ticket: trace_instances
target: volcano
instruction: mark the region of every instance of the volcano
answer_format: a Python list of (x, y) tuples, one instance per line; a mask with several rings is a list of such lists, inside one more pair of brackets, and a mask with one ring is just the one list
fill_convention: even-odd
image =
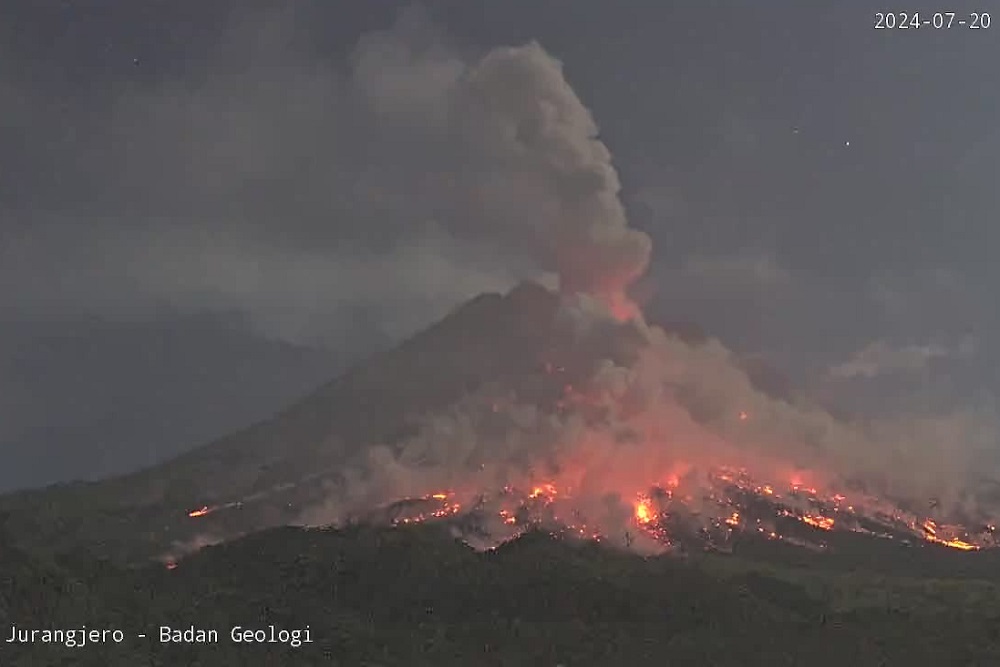
[(983, 458), (989, 433), (973, 410), (942, 417), (912, 415), (878, 420), (841, 417), (799, 396), (761, 361), (742, 360), (719, 341), (689, 326), (672, 328), (648, 323), (629, 291), (650, 265), (652, 237), (629, 224), (617, 172), (593, 117), (566, 80), (561, 63), (534, 43), (493, 49), (439, 89), (441, 117), (460, 121), (443, 137), (445, 155), (478, 156), (488, 168), (445, 168), (450, 191), (463, 193), (453, 218), (441, 224), (455, 239), (520, 259), (513, 264), (556, 277), (560, 291), (525, 282), (506, 294), (482, 294), (389, 352), (370, 359), (273, 417), (151, 469), (104, 482), (72, 484), (0, 498), (6, 532), (27, 547), (52, 551), (86, 551), (129, 563), (158, 557), (169, 564), (192, 550), (270, 527), (439, 522), (467, 543), (487, 550), (533, 530), (645, 553), (730, 550), (747, 543), (779, 544), (814, 553), (843, 547), (842, 536), (910, 548), (976, 551), (994, 546), (1000, 487)]
[[(0, 501), (9, 533), (30, 547), (58, 552), (84, 550), (129, 563), (157, 557), (169, 563), (202, 546), (278, 525), (407, 524), (438, 521), (474, 547), (491, 548), (534, 530), (646, 552), (703, 550), (730, 551), (742, 545), (773, 542), (810, 552), (842, 549), (845, 539), (910, 548), (946, 548), (969, 552), (995, 546), (995, 525), (987, 513), (955, 510), (929, 498), (924, 505), (851, 469), (837, 468), (838, 458), (814, 446), (773, 448), (767, 439), (775, 429), (753, 430), (762, 413), (784, 425), (815, 409), (757, 387), (751, 375), (709, 338), (621, 319), (585, 299), (563, 297), (535, 283), (523, 283), (507, 294), (480, 295), (390, 352), (367, 361), (271, 418), (155, 467), (113, 480), (65, 485), (7, 496)], [(738, 385), (736, 404), (695, 372), (722, 375), (725, 392)]]

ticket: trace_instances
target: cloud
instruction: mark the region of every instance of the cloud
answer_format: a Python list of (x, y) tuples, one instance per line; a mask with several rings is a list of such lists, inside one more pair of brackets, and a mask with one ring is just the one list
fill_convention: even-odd
[(772, 255), (760, 252), (745, 251), (734, 255), (693, 256), (686, 259), (679, 270), (680, 276), (683, 280), (692, 281), (711, 290), (739, 293), (749, 291), (783, 291), (793, 284), (792, 276), (787, 270), (780, 266)]
[(349, 328), (340, 320), (345, 317), (368, 318), (375, 330), (389, 339), (398, 339), (439, 318), (471, 294), (505, 289), (516, 280), (516, 267), (497, 260), (484, 248), (461, 243), (431, 226), (406, 242), (381, 251), (277, 250), (231, 238), (216, 246), (200, 247), (179, 235), (167, 247), (160, 236), (148, 259), (141, 252), (129, 258), (144, 281), (143, 290), (155, 298), (179, 300), (191, 306), (209, 308), (218, 303), (235, 304), (253, 313), (257, 325), (268, 334), (284, 339), (303, 340), (321, 334), (329, 344), (342, 345)]
[(934, 335), (960, 337), (981, 326), (984, 313), (981, 304), (987, 296), (982, 290), (984, 285), (978, 284), (962, 271), (942, 267), (905, 273), (879, 273), (869, 281), (869, 297), (872, 303), (878, 307), (886, 324), (899, 332), (921, 331), (930, 332)]
[(966, 358), (974, 352), (974, 343), (970, 338), (955, 346), (949, 347), (937, 344), (893, 346), (883, 340), (873, 342), (857, 352), (850, 360), (829, 368), (829, 377), (842, 380), (857, 378), (871, 378), (894, 373), (911, 373), (923, 371), (936, 359), (957, 358)]

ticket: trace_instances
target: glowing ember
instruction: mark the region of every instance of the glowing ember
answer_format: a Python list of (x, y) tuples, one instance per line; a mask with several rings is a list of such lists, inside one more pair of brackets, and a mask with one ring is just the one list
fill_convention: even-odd
[(822, 516), (807, 514), (801, 517), (802, 521), (811, 526), (824, 530), (832, 530), (835, 522), (834, 519)]
[(547, 483), (533, 488), (529, 497), (533, 499), (541, 497), (553, 498), (557, 495), (557, 491), (554, 485), (550, 483)]
[(946, 540), (939, 543), (946, 546), (965, 551), (977, 550), (981, 547), (961, 540)]
[[(787, 485), (788, 495), (779, 494), (774, 483), (758, 483), (746, 468), (722, 467), (700, 472), (689, 466), (678, 466), (684, 476), (673, 473), (665, 476), (666, 482), (634, 495), (631, 521), (654, 543), (668, 549), (688, 538), (704, 540), (706, 548), (729, 550), (726, 544), (733, 532), (744, 531), (813, 550), (825, 550), (827, 545), (811, 541), (806, 534), (796, 534), (790, 523), (781, 530), (775, 520), (788, 519), (813, 529), (825, 531), (845, 530), (903, 542), (912, 537), (955, 549), (970, 551), (997, 544), (992, 535), (993, 524), (984, 523), (978, 536), (969, 534), (959, 526), (941, 525), (930, 518), (911, 515), (877, 498), (855, 493), (849, 505), (847, 493), (826, 491), (805, 481), (806, 475), (795, 474)], [(622, 543), (622, 535), (602, 531), (582, 514), (571, 490), (578, 481), (567, 479), (536, 484), (523, 491), (509, 484), (494, 495), (484, 494), (471, 507), (454, 502), (454, 492), (441, 491), (397, 502), (391, 522), (400, 525), (439, 520), (468, 521), (466, 515), (485, 522), (482, 526), (507, 527), (505, 532), (493, 536), (500, 542), (511, 539), (532, 526), (543, 527), (555, 534), (580, 539)], [(635, 548), (637, 536), (622, 525), (626, 547)]]
[(192, 518), (201, 517), (207, 515), (212, 512), (212, 508), (206, 506), (202, 506), (201, 508), (194, 510), (188, 512), (188, 516)]
[(653, 520), (653, 512), (651, 508), (649, 499), (640, 497), (640, 498), (635, 507), (635, 516), (637, 521), (641, 524), (650, 524)]

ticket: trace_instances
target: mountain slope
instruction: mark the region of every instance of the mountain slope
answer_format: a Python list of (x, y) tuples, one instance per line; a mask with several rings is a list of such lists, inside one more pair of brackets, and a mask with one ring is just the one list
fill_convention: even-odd
[[(429, 411), (441, 409), (488, 382), (528, 375), (538, 367), (542, 353), (550, 346), (558, 298), (537, 284), (524, 283), (505, 295), (483, 294), (455, 310), (451, 315), (387, 353), (358, 366), (272, 418), (205, 445), (168, 462), (131, 475), (95, 483), (77, 483), (0, 497), (0, 512), (9, 513), (9, 530), (31, 547), (67, 551), (85, 548), (103, 556), (126, 560), (157, 555), (174, 543), (194, 539), (205, 527), (187, 522), (186, 509), (229, 501), (301, 481), (305, 477), (338, 466), (357, 451), (372, 444), (395, 442), (414, 431), (418, 419)], [(273, 506), (262, 512), (243, 512), (226, 532), (256, 529), (285, 522), (293, 515)]]
[(165, 461), (192, 446), (227, 433), (269, 414), (275, 407), (301, 397), (342, 367), (331, 353), (264, 338), (223, 317), (193, 316), (143, 322), (111, 322), (97, 319), (26, 323), (0, 323), (0, 449), (5, 454), (0, 471), (0, 491), (29, 488), (67, 479), (102, 479)]

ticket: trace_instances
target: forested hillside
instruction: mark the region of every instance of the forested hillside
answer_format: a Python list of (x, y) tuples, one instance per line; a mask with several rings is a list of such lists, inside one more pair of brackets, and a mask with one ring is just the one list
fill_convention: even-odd
[[(434, 526), (398, 529), (352, 528), (341, 531), (271, 530), (197, 553), (170, 569), (154, 565), (125, 570), (100, 561), (66, 558), (45, 561), (4, 543), (0, 574), (4, 641), (11, 635), (10, 627), (122, 629), (124, 642), (80, 646), (3, 644), (0, 653), (4, 665), (406, 665), (639, 665), (686, 664), (739, 665), (855, 665), (996, 664), (1000, 657), (1000, 597), (996, 583), (982, 578), (927, 579), (835, 569), (829, 560), (816, 560), (811, 568), (771, 564), (738, 556), (709, 555), (645, 558), (596, 545), (568, 542), (533, 532), (492, 552), (476, 553)], [(234, 626), (266, 629), (308, 630), (309, 643), (233, 643), (229, 633)], [(159, 627), (217, 629), (217, 644), (159, 643)]]

